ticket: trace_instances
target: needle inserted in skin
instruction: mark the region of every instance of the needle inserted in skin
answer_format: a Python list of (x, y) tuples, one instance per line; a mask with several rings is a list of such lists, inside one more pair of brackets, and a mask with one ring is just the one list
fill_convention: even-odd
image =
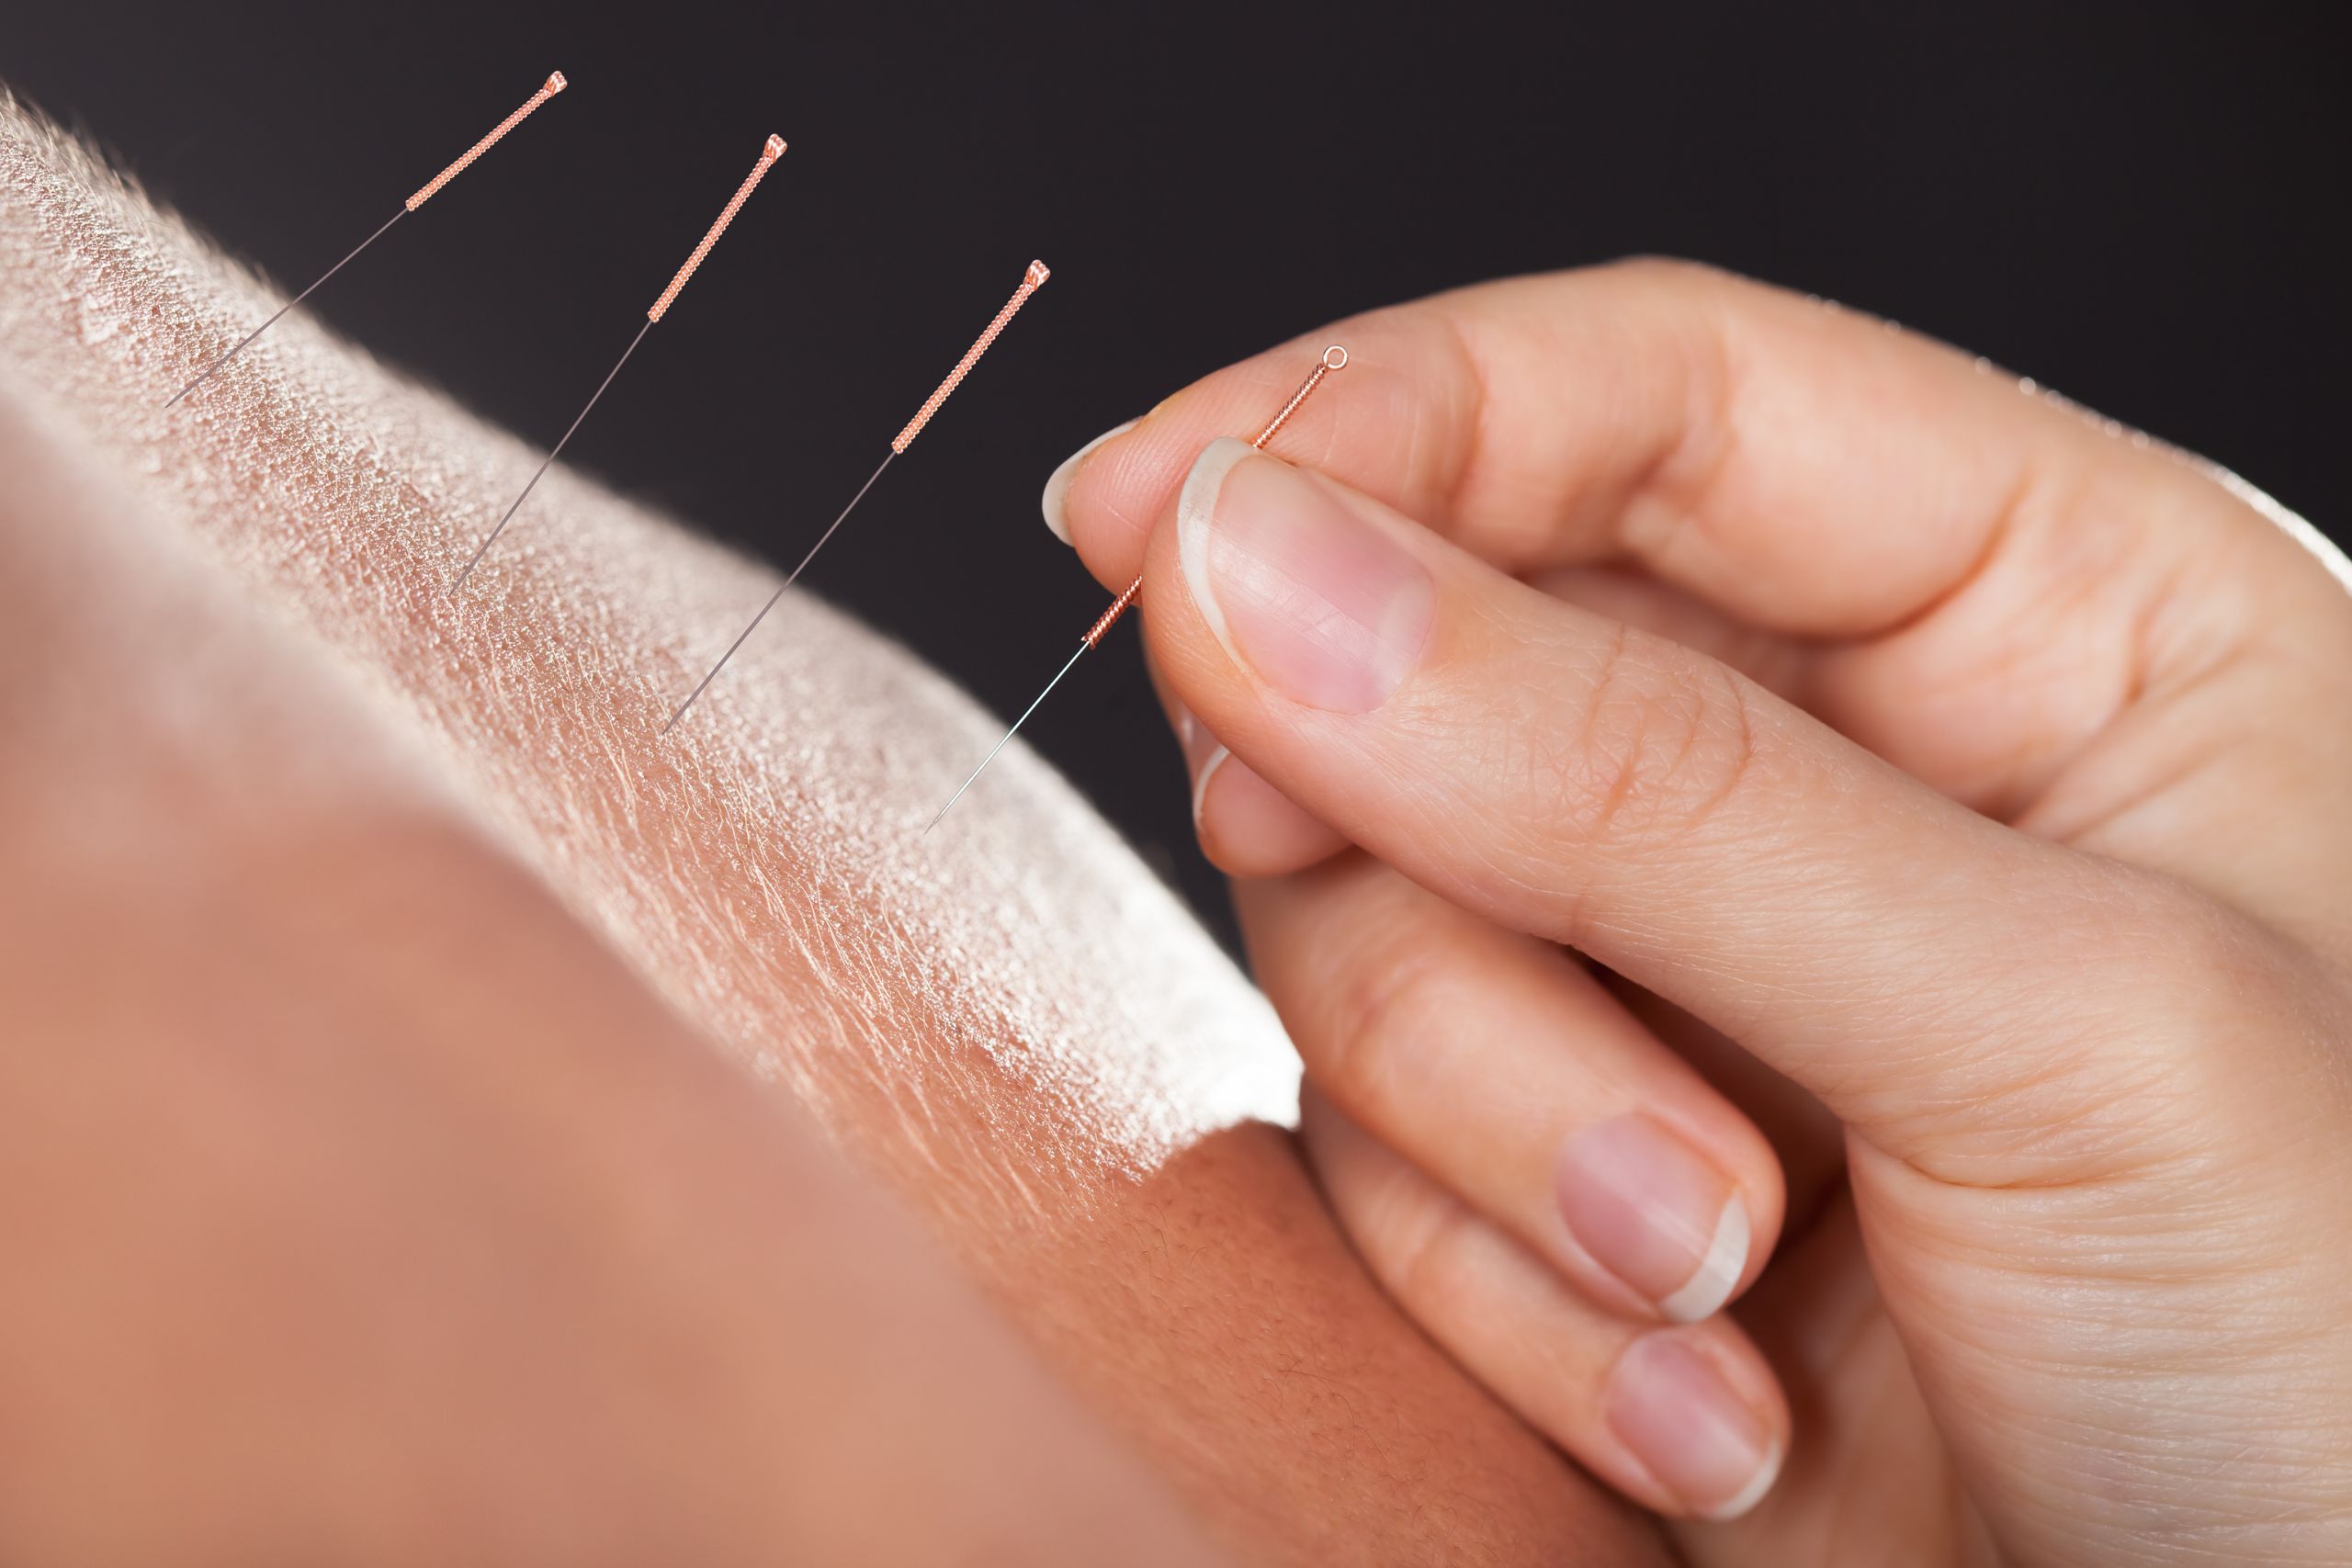
[(1011, 740), (1029, 716), (1034, 714), (1058, 683), (1094, 644), (1083, 640), (1078, 649), (1011, 727), (924, 829), (925, 835), (939, 823)]
[[(925, 827), (924, 835), (937, 826), (1085, 653), (1094, 649), (1140, 593), (1144, 581), (1139, 575), (1092, 624), (1071, 656)], [(1250, 445), (1261, 451), (1329, 372), (1344, 368), (1348, 363), (1347, 349), (1336, 344), (1327, 348), (1315, 367), (1286, 403)]]
[(770, 597), (664, 724), (660, 733), (665, 736), (681, 719), (773, 609), (808, 563), (860, 502), (898, 454), (895, 448), (889, 452), (804, 558)]
[(641, 325), (627, 348), (562, 436), (557, 442), (523, 489), (454, 580), (449, 592), (454, 597), (499, 536), (608, 387), (653, 324), (650, 320)]
[(564, 89), (568, 83), (560, 71), (549, 74), (540, 89), (432, 180), (409, 197), (402, 208), (358, 246), (228, 351), (217, 358), (163, 406), (175, 406), (371, 244), (401, 218), (418, 209), (547, 100)]
[(956, 365), (891, 442), (891, 448), (864, 484), (670, 717), (660, 733), (666, 735), (684, 716), (849, 516), (894, 458), (906, 450), (1034, 292), (1050, 277), (1050, 271), (1042, 261), (1032, 261), (1016, 290)]
[(652, 325), (662, 318), (774, 163), (786, 151), (786, 143), (778, 136), (769, 135), (758, 161), (667, 287), (648, 311), (646, 322), (519, 493), (454, 579), (448, 592), (454, 598), (610, 385)]

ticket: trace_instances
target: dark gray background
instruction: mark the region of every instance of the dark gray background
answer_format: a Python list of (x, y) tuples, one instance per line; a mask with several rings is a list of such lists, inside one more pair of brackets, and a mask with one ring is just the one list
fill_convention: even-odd
[[(1025, 702), (1105, 597), (1037, 522), (1038, 483), (1068, 449), (1207, 369), (1334, 316), (1485, 276), (1656, 251), (1690, 255), (1849, 302), (1958, 343), (2237, 469), (2341, 538), (2347, 515), (2347, 111), (2334, 6), (2122, 3), (1887, 6), (108, 6), (18, 0), (0, 25), (0, 79), (108, 150), (160, 198), (282, 280), (305, 283), (556, 67), (572, 89), (315, 299), (331, 323), (536, 442), (558, 435), (772, 129), (794, 149), (567, 453), (569, 460), (786, 563), (799, 554), (1036, 254), (1056, 279), (811, 572), (811, 585), (888, 629), (1008, 714)], [(1027, 732), (1230, 937), (1222, 888), (1191, 844), (1183, 779), (1126, 632), (1071, 680)]]

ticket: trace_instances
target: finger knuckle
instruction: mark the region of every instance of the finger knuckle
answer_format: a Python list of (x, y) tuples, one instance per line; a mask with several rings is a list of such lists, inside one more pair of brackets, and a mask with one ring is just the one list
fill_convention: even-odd
[(1654, 850), (1699, 832), (1751, 784), (1759, 766), (1752, 694), (1742, 679), (1723, 665), (1688, 656), (1660, 656), (1659, 643), (1623, 627), (1595, 657), (1583, 682), (1587, 696), (1566, 733), (1530, 760), (1554, 803), (1553, 823), (1575, 847), (1590, 851), (1637, 845)]
[(1388, 1289), (1425, 1321), (1447, 1326), (1475, 1318), (1490, 1303), (1464, 1269), (1464, 1252), (1483, 1223), (1470, 1209), (1426, 1185), (1402, 1209), (1391, 1234), (1393, 1240), (1388, 1264), (1382, 1271)]
[(1416, 1100), (1433, 1052), (1439, 1049), (1449, 1011), (1459, 1012), (1459, 1003), (1439, 949), (1430, 944), (1383, 939), (1356, 952), (1335, 988), (1327, 1029), (1310, 1065), (1319, 1083), (1357, 1119), (1374, 1127), (1387, 1126)]
[[(1472, 1213), (1386, 1146), (1359, 1147), (1354, 1157), (1332, 1160), (1320, 1139), (1310, 1138), (1307, 1144), (1343, 1230), (1389, 1293), (1429, 1321), (1441, 1321), (1464, 1294), (1461, 1258)], [(1359, 1129), (1347, 1134), (1351, 1141), (1369, 1136)]]

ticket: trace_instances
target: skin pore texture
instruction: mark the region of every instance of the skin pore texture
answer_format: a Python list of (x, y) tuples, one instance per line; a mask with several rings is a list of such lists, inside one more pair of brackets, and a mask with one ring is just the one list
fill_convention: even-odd
[[(1049, 1371), (1227, 1551), (1262, 1561), (1657, 1562), (1656, 1537), (1447, 1361), (1383, 1296), (1341, 1240), (1293, 1146), (1297, 1064), (1269, 1009), (1176, 903), (1057, 775), (1016, 746), (938, 835), (920, 829), (996, 723), (902, 651), (803, 594), (779, 608), (676, 734), (655, 735), (714, 635), (767, 596), (773, 576), (557, 467), (458, 601), (448, 577), (541, 455), (291, 314), (182, 406), (164, 400), (284, 297), (210, 251), (63, 138), (0, 97), (0, 431), (17, 454), (48, 453), (110, 497), (89, 507), (136, 536), (90, 528), (44, 563), (29, 537), (11, 540), (19, 632), (49, 625), (37, 674), (0, 711), (96, 727), (134, 705), (79, 624), (139, 626), (147, 649), (175, 613), (248, 623), (254, 649), (228, 680), (164, 670), (141, 724), (261, 775), (232, 836), (261, 889), (329, 874), (268, 859), (308, 798), (334, 804), (294, 841), (333, 845), (422, 818), (492, 848), (467, 912), (513, 910), (459, 966), (536, 975), (570, 1012), (609, 992), (593, 1030), (625, 1080), (632, 1047), (715, 1065), (684, 1071), (727, 1126), (773, 1124), (783, 1145), (808, 1124), (899, 1201)], [(940, 1480), (920, 1447), (876, 1492), (917, 1513)], [(788, 1234), (752, 1274), (833, 1267), (823, 1242)], [(531, 1050), (550, 1098), (573, 1093), (563, 1052)], [(505, 1027), (517, 1041), (550, 1032), (526, 993)], [(136, 571), (153, 614), (117, 594), (107, 570)], [(1151, 1519), (1155, 1485), (1135, 1479), (1121, 1506)], [(922, 1404), (876, 1403), (917, 1428)]]

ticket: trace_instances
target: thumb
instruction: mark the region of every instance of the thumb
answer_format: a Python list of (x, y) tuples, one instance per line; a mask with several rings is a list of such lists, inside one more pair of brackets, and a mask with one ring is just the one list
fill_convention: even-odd
[(1230, 440), (1204, 448), (1151, 536), (1144, 578), (1151, 650), (1174, 691), (1231, 750), (1292, 799), (1439, 895), (1507, 926), (1573, 945), (1715, 1025), (1819, 1094), (1848, 1122), (1898, 1158), (1965, 1165), (1968, 1179), (2043, 1174), (2063, 1151), (2045, 1130), (2079, 1127), (2098, 1150), (2107, 1073), (2087, 1070), (2125, 994), (2145, 1006), (2174, 953), (2195, 945), (2194, 923), (2176, 918), (2192, 897), (2151, 875), (2022, 835), (1940, 796), (1713, 660), (1540, 594), (1364, 496)]

